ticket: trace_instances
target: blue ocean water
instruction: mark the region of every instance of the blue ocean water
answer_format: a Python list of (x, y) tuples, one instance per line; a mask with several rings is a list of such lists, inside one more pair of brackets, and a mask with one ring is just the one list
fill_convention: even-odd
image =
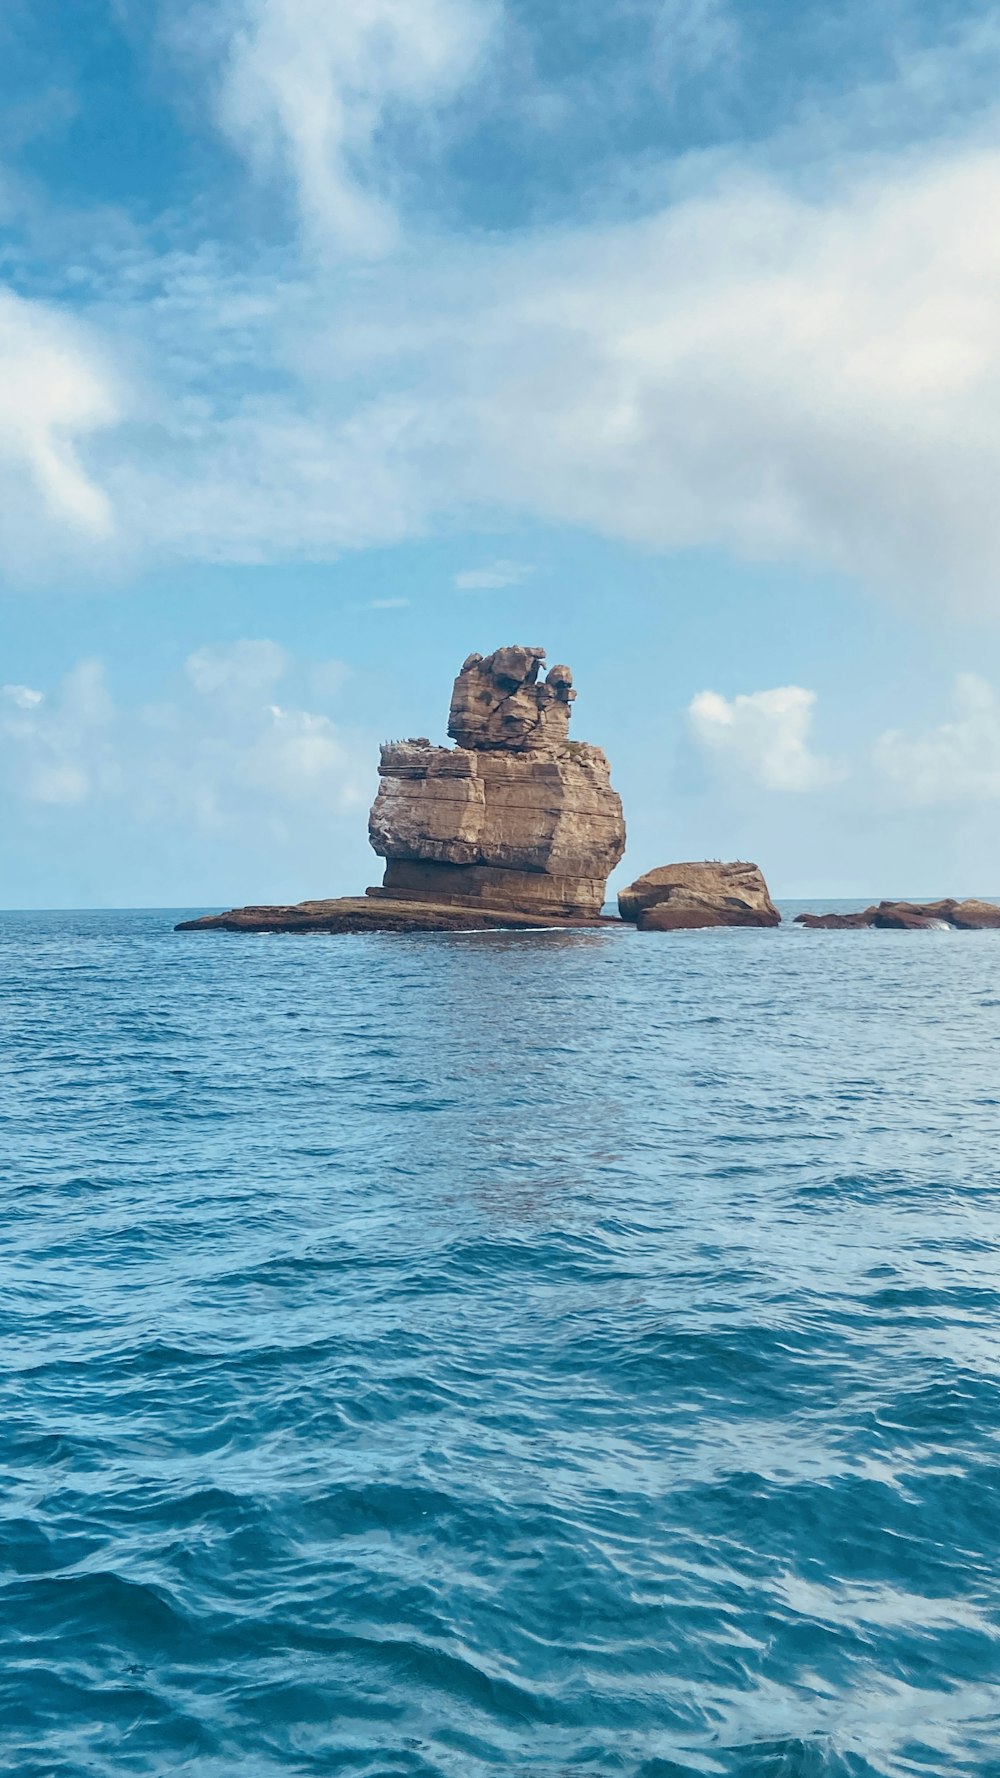
[(1000, 934), (736, 932), (643, 937), (629, 932), (280, 938), (172, 933), (173, 913), (0, 915), (0, 1195), (0, 1769), (16, 1778), (188, 1773), (207, 1778), (345, 1773), (367, 1778), (589, 1777), (811, 1778), (1000, 1773), (1000, 1275)]

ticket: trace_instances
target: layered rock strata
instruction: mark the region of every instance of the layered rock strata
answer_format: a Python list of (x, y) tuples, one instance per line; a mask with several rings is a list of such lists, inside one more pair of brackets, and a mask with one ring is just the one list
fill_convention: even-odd
[[(483, 906), (469, 907), (425, 901), (378, 899), (358, 896), (309, 901), (290, 905), (253, 905), (179, 922), (175, 930), (269, 933), (342, 933), (391, 932), (404, 933), (485, 930), (528, 930), (552, 926), (552, 919)], [(557, 923), (563, 926), (608, 926), (607, 921), (564, 920)]]
[(383, 885), (367, 892), (374, 897), (489, 907), (558, 918), (593, 918), (600, 914), (608, 876), (623, 854), (625, 834), (620, 800), (610, 784), (608, 763), (601, 749), (567, 739), (573, 693), (570, 669), (559, 665), (538, 681), (545, 652), (536, 648), (505, 648), (487, 657), (469, 656), (455, 682), (448, 725), (456, 747), (434, 747), (424, 740), (385, 744), (381, 750), (379, 791), (370, 814), (369, 833), (373, 849), (387, 860)]
[(600, 920), (608, 875), (623, 855), (625, 836), (620, 799), (610, 785), (608, 762), (599, 748), (569, 741), (568, 728), (574, 693), (570, 669), (556, 665), (541, 679), (544, 650), (511, 646), (486, 657), (470, 655), (455, 682), (447, 731), (458, 745), (438, 748), (425, 738), (387, 744), (381, 749), (380, 787), (370, 814), (369, 833), (374, 850), (387, 861), (383, 883), (363, 897), (308, 902), (288, 907), (248, 907), (180, 923), (179, 929), (288, 932), (433, 931), (591, 925)]
[(885, 900), (860, 911), (843, 914), (818, 914), (805, 913), (795, 916), (796, 923), (809, 929), (842, 930), (865, 928), (888, 930), (933, 930), (945, 925), (960, 930), (981, 930), (1000, 929), (1000, 906), (976, 899), (948, 899), (923, 904)]
[(670, 864), (645, 874), (619, 893), (619, 910), (623, 920), (635, 923), (640, 931), (670, 931), (722, 926), (772, 927), (780, 924), (781, 915), (771, 900), (764, 877), (755, 864), (743, 862), (706, 862)]

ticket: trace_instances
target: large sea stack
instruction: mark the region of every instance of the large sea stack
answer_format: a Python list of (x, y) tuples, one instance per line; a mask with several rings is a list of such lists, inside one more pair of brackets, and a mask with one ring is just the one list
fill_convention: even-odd
[(610, 785), (608, 763), (601, 749), (567, 738), (574, 693), (570, 668), (555, 665), (542, 680), (543, 649), (507, 646), (486, 657), (470, 654), (454, 684), (448, 727), (455, 748), (435, 747), (423, 740), (387, 744), (381, 749), (380, 786), (368, 828), (374, 850), (387, 860), (383, 885), (369, 895), (506, 908), (523, 913), (569, 918), (598, 916), (603, 904), (607, 879), (624, 852), (625, 834), (620, 798)]
[(183, 923), (181, 928), (274, 931), (402, 931), (591, 924), (600, 919), (608, 875), (624, 854), (625, 832), (620, 799), (610, 784), (608, 762), (600, 748), (568, 740), (573, 692), (571, 670), (555, 665), (542, 677), (545, 655), (540, 647), (506, 647), (488, 656), (470, 655), (455, 681), (447, 729), (456, 746), (439, 748), (424, 738), (384, 744), (381, 750), (380, 785), (369, 819), (370, 842), (386, 863), (383, 883), (363, 896), (277, 907), (248, 907)]

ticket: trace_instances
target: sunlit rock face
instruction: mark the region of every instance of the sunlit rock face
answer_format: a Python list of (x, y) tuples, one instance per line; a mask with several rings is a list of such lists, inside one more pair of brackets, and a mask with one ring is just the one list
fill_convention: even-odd
[(443, 902), (478, 903), (565, 918), (596, 916), (603, 905), (607, 877), (624, 852), (625, 834), (620, 799), (610, 784), (608, 763), (601, 749), (567, 739), (574, 692), (569, 668), (556, 665), (542, 680), (543, 649), (511, 646), (486, 657), (470, 655), (454, 683), (448, 731), (458, 744), (450, 750), (422, 740), (387, 744), (381, 749), (380, 788), (370, 815), (369, 832), (374, 850), (388, 861), (382, 887), (369, 894)]
[(700, 861), (667, 865), (645, 874), (619, 893), (619, 908), (622, 920), (635, 922), (641, 931), (671, 931), (720, 926), (774, 926), (780, 924), (780, 914), (771, 900), (764, 877), (756, 864), (745, 862)]

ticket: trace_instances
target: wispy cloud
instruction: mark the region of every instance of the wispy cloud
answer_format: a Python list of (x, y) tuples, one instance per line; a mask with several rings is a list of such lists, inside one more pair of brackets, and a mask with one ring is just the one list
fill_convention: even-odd
[(347, 252), (376, 256), (393, 246), (398, 229), (391, 193), (400, 173), (380, 155), (380, 138), (390, 119), (447, 101), (476, 68), (497, 21), (499, 7), (490, 0), (364, 0), (363, 6), (328, 0), (243, 0), (233, 13), (235, 24), (220, 93), (219, 114), (223, 125), (259, 172), (285, 170), (291, 177), (305, 228), (315, 240)]
[(69, 673), (51, 696), (27, 686), (4, 686), (0, 692), (0, 759), (10, 768), (4, 775), (17, 796), (26, 802), (57, 807), (79, 805), (98, 795), (115, 794), (121, 782), (121, 769), (115, 743), (115, 712), (106, 688), (102, 663), (84, 659)]
[(480, 568), (461, 571), (454, 576), (454, 585), (459, 591), (466, 592), (500, 589), (523, 584), (534, 571), (531, 566), (507, 560), (500, 560)]
[[(390, 117), (428, 120), (477, 68), (497, 15), (489, 0), (374, 0), (364, 9), (311, 0), (231, 0), (216, 69), (229, 134), (287, 169), (301, 198), (307, 250), (242, 259), (205, 240), (192, 251), (143, 249), (139, 231), (74, 266), (73, 301), (93, 305), (86, 330), (55, 309), (6, 294), (0, 308), (0, 557), (39, 564), (66, 539), (98, 560), (114, 547), (144, 557), (247, 562), (310, 559), (421, 536), (441, 524), (542, 520), (661, 550), (704, 546), (848, 573), (868, 585), (991, 608), (1000, 582), (1000, 314), (990, 295), (1000, 276), (1000, 150), (979, 125), (963, 139), (854, 161), (826, 152), (825, 119), (754, 155), (693, 157), (662, 170), (658, 200), (641, 215), (609, 227), (586, 220), (503, 236), (422, 234), (397, 202), (402, 159)], [(484, 592), (522, 584), (526, 565), (504, 561), (471, 565), (454, 578), (457, 591)], [(321, 228), (352, 252), (391, 251), (387, 263), (332, 270), (307, 249)], [(698, 45), (732, 18), (702, 6)]]
[(55, 531), (85, 543), (105, 544), (113, 534), (115, 519), (108, 493), (83, 466), (80, 443), (102, 429), (111, 428), (122, 416), (121, 393), (110, 367), (110, 354), (103, 353), (94, 334), (49, 305), (26, 299), (0, 286), (0, 551), (11, 565), (32, 569), (39, 532)]
[(186, 690), (157, 704), (119, 704), (112, 699), (100, 661), (83, 661), (50, 693), (19, 685), (0, 687), (0, 763), (7, 794), (28, 804), (71, 807), (86, 803), (115, 805), (120, 820), (190, 821), (205, 830), (269, 821), (297, 805), (328, 816), (359, 810), (367, 800), (370, 764), (329, 716), (276, 698), (276, 687), (290, 676), (296, 664), (284, 649), (269, 641), (243, 641), (196, 651), (185, 661)]
[[(868, 584), (988, 607), (1000, 582), (1000, 515), (991, 492), (1000, 470), (1000, 320), (987, 294), (1000, 272), (1000, 230), (994, 214), (1000, 152), (976, 148), (881, 164), (808, 199), (776, 179), (724, 173), (654, 216), (616, 228), (449, 249), (362, 290), (303, 285), (240, 321), (240, 354), (250, 353), (255, 371), (235, 390), (216, 370), (233, 343), (218, 318), (231, 308), (225, 275), (206, 280), (197, 299), (149, 359), (149, 388), (159, 376), (156, 428), (100, 452), (105, 487), (138, 547), (206, 560), (328, 559), (339, 551), (421, 535), (440, 520), (488, 515), (563, 523), (657, 549), (716, 546), (748, 558), (802, 563), (852, 574)], [(524, 565), (486, 563), (463, 570), (460, 591), (490, 590)], [(133, 334), (145, 317), (130, 309), (121, 330)], [(255, 385), (265, 369), (272, 384), (265, 396)]]
[(993, 801), (1000, 797), (1000, 697), (993, 685), (975, 673), (965, 673), (957, 677), (953, 691), (954, 717), (920, 734), (891, 729), (879, 737), (874, 753), (876, 767), (903, 803), (944, 806)]

